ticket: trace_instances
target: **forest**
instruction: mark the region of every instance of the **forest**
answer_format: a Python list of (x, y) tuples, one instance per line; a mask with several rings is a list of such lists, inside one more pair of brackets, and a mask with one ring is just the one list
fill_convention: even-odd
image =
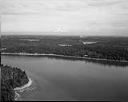
[[(8, 53), (30, 53), (49, 54), (55, 54), (69, 56), (74, 56), (83, 57), (96, 58), (112, 60), (119, 61), (128, 61), (128, 37), (119, 37), (101, 36), (92, 36), (88, 37), (70, 36), (34, 36), (30, 35), (28, 36), (24, 35), (20, 36), (12, 35), (14, 36), (2, 36), (1, 41), (1, 52)], [(70, 45), (72, 46), (59, 46), (60, 44)], [(87, 43), (89, 42), (95, 42), (93, 43)]]
[(24, 85), (29, 81), (26, 73), (24, 72), (26, 71), (22, 71), (20, 68), (8, 66), (6, 65), (2, 65), (1, 63), (0, 67), (1, 71), (1, 91), (0, 100), (3, 101), (15, 101), (15, 93), (14, 88), (23, 86)]

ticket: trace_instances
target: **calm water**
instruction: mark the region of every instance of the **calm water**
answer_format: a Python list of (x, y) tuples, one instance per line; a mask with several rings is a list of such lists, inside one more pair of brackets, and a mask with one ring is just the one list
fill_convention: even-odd
[(20, 100), (128, 100), (128, 67), (122, 67), (114, 66), (104, 65), (82, 61), (76, 61), (60, 59), (51, 58), (43, 57), (38, 57), (18, 56), (2, 56), (1, 58), (3, 64), (7, 64), (12, 66), (16, 66), (26, 70), (26, 71), (28, 75), (33, 81), (33, 82), (32, 86), (24, 91), (24, 92), (20, 93), (21, 95)]

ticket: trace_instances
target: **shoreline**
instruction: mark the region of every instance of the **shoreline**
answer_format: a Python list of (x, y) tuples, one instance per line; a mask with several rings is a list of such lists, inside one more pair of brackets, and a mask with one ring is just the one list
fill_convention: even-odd
[(20, 94), (16, 91), (23, 92), (25, 90), (23, 89), (30, 87), (32, 85), (32, 81), (29, 77), (28, 79), (29, 79), (28, 83), (20, 87), (17, 87), (13, 89), (15, 92), (15, 101), (17, 101), (20, 96)]
[(14, 91), (20, 91), (26, 88), (27, 88), (32, 85), (32, 81), (29, 77), (28, 79), (29, 79), (28, 83), (20, 87), (18, 87), (14, 88)]
[(109, 59), (97, 58), (85, 57), (71, 56), (64, 55), (50, 54), (45, 54), (31, 53), (1, 53), (1, 55), (13, 55), (26, 56), (50, 56), (57, 57), (70, 58), (83, 59), (87, 60), (91, 60), (104, 61), (110, 61), (119, 62), (128, 63), (128, 61), (122, 60), (113, 60)]

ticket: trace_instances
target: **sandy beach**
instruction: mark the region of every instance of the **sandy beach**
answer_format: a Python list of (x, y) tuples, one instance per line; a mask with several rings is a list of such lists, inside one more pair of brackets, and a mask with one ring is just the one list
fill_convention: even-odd
[(19, 100), (18, 99), (20, 96), (21, 95), (17, 92), (23, 92), (24, 90), (25, 89), (31, 86), (32, 85), (32, 81), (31, 78), (27, 78), (29, 79), (28, 83), (23, 86), (14, 88), (15, 94), (15, 100)]
[(85, 59), (89, 59), (89, 60), (93, 59), (91, 60), (104, 61), (108, 61), (121, 62), (128, 63), (128, 61), (122, 60), (113, 60), (109, 59), (97, 58), (85, 57), (71, 56), (62, 55), (52, 54), (46, 54), (32, 53), (3, 53), (5, 52), (1, 53), (1, 55), (13, 55), (26, 56), (52, 56), (59, 57), (72, 58)]

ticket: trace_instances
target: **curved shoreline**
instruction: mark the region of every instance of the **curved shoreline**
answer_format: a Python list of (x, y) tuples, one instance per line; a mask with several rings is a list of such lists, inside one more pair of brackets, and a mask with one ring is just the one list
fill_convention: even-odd
[(20, 94), (16, 91), (23, 92), (22, 90), (25, 90), (23, 89), (30, 87), (32, 85), (32, 81), (29, 77), (28, 79), (29, 79), (28, 83), (20, 87), (18, 87), (14, 88), (15, 94), (15, 101), (17, 101), (20, 96)]
[(32, 85), (32, 81), (29, 77), (28, 79), (29, 79), (28, 83), (20, 87), (18, 87), (14, 88), (14, 91), (20, 91), (31, 86)]
[(1, 55), (13, 55), (26, 56), (51, 56), (55, 57), (53, 56), (57, 57), (70, 58), (83, 59), (93, 60), (102, 61), (108, 61), (119, 62), (128, 63), (128, 61), (122, 60), (113, 60), (109, 59), (97, 58), (85, 57), (71, 56), (64, 55), (50, 54), (45, 54), (31, 53), (1, 53)]

